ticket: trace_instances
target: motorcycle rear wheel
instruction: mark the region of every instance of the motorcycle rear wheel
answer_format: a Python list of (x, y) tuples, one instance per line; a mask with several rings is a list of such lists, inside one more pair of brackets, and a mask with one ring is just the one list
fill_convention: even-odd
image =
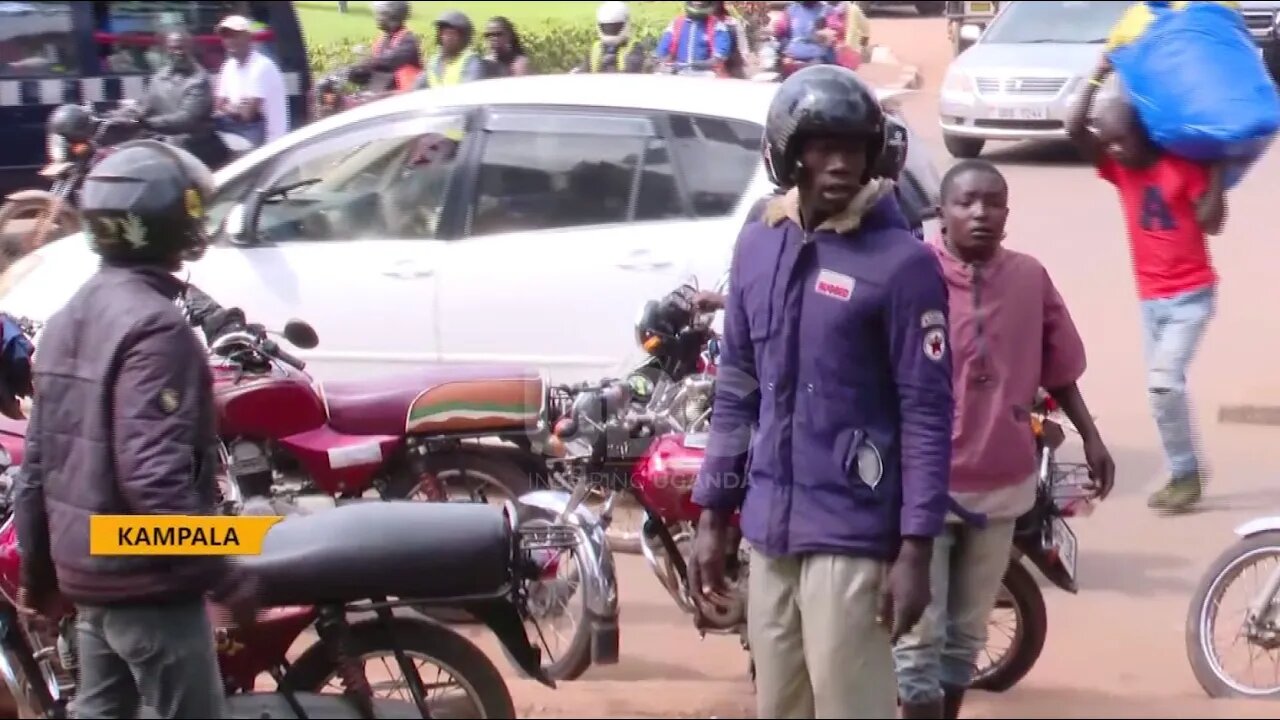
[(1012, 645), (1009, 651), (978, 672), (971, 683), (972, 688), (992, 692), (1004, 692), (1015, 686), (1034, 666), (1042, 652), (1047, 638), (1047, 612), (1041, 591), (1033, 576), (1019, 560), (1015, 558), (1010, 561), (1001, 588), (1009, 595), (1004, 600), (1014, 611), (1017, 623)]
[(1270, 557), (1280, 556), (1280, 531), (1269, 531), (1241, 539), (1225, 550), (1213, 561), (1199, 582), (1190, 603), (1184, 631), (1187, 655), (1194, 675), (1206, 694), (1214, 698), (1253, 698), (1280, 699), (1280, 677), (1274, 687), (1267, 689), (1247, 688), (1223, 669), (1215, 651), (1210, 647), (1219, 603), (1225, 593), (1242, 573), (1258, 561)]
[[(378, 621), (366, 621), (351, 625), (348, 631), (350, 655), (367, 659), (378, 656), (391, 657), (390, 665), (398, 670), (394, 660), (395, 648), (399, 647), (410, 658), (428, 660), (452, 675), (463, 688), (482, 718), (516, 718), (514, 702), (509, 689), (499, 670), (481, 649), (452, 629), (426, 621), (398, 618), (388, 625)], [(338, 676), (338, 669), (326, 644), (316, 643), (307, 649), (291, 667), (285, 678), (288, 686), (301, 691), (323, 693), (326, 685)], [(423, 680), (424, 684), (434, 684), (429, 680)]]

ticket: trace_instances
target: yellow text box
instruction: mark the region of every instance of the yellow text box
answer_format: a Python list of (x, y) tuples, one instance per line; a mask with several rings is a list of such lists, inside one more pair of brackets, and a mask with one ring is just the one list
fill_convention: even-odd
[(172, 555), (206, 556), (211, 555), (260, 555), (267, 531), (284, 517), (280, 516), (194, 516), (172, 515), (95, 515), (90, 517), (90, 554), (104, 556)]

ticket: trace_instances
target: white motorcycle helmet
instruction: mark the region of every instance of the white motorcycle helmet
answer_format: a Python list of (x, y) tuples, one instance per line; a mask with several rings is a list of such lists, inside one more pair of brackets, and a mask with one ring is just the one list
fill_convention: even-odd
[(629, 15), (629, 9), (625, 2), (618, 0), (610, 0), (601, 4), (597, 11), (597, 21), (598, 31), (601, 41), (610, 45), (618, 45), (626, 40), (630, 32)]

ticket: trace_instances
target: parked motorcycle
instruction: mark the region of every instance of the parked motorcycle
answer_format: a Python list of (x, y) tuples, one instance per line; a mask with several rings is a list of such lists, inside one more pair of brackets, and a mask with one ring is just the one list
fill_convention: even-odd
[[(0, 251), (0, 269), (48, 242), (78, 231), (81, 226), (76, 199), (84, 179), (92, 168), (123, 142), (148, 135), (136, 123), (119, 113), (95, 114), (91, 105), (68, 104), (55, 109), (50, 118), (47, 141), (48, 162), (39, 174), (53, 183), (49, 189), (24, 189), (9, 195), (0, 209), (0, 233), (9, 236), (12, 221), (32, 222), (31, 228), (16, 237), (6, 237)], [(251, 150), (248, 140), (231, 133), (218, 132), (218, 136), (235, 158)]]
[[(242, 559), (262, 579), (263, 610), (254, 628), (236, 627), (216, 605), (210, 610), (231, 717), (356, 718), (442, 716), (438, 698), (429, 697), (416, 661), (427, 660), (453, 676), (463, 695), (447, 702), (461, 706), (443, 710), (446, 717), (474, 711), (480, 717), (516, 717), (512, 696), (497, 667), (469, 639), (439, 624), (392, 614), (395, 608), (413, 603), (463, 607), (485, 621), (523, 672), (554, 688), (539, 666), (539, 653), (522, 630), (521, 617), (526, 612), (527, 582), (538, 573), (533, 553), (577, 540), (552, 528), (535, 534), (517, 531), (516, 509), (469, 504), (367, 503), (284, 520), (269, 530), (261, 554)], [(8, 488), (4, 491), (0, 540), (0, 675), (23, 717), (64, 717), (77, 689), (77, 662), (73, 609), (53, 623), (32, 622), (14, 610), (19, 578), (19, 556)], [(373, 697), (383, 678), (369, 677), (370, 660), (379, 657), (402, 674), (411, 698), (407, 701)], [(290, 664), (285, 655), (308, 627), (319, 637)], [(276, 681), (275, 691), (255, 691), (256, 678), (266, 672)], [(341, 683), (342, 695), (322, 695), (330, 681)], [(351, 622), (347, 614), (372, 612), (375, 617)]]
[[(1274, 658), (1261, 663), (1273, 676), (1270, 680), (1255, 677), (1254, 658), (1259, 655), (1273, 656), (1280, 647), (1280, 563), (1274, 562), (1280, 555), (1280, 515), (1253, 519), (1235, 528), (1236, 541), (1217, 556), (1202, 575), (1190, 602), (1185, 625), (1186, 652), (1196, 679), (1209, 697), (1280, 698), (1280, 678), (1274, 671)], [(1223, 637), (1229, 645), (1243, 644), (1246, 648), (1243, 666), (1234, 672), (1219, 649), (1217, 637)], [(1228, 591), (1234, 588), (1243, 595), (1240, 609), (1230, 609), (1224, 601)], [(1255, 575), (1252, 581), (1242, 579), (1250, 570)]]

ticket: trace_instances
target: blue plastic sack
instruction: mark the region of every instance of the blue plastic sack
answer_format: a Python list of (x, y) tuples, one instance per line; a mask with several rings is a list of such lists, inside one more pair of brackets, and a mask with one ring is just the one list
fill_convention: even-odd
[(1280, 98), (1239, 12), (1212, 2), (1194, 2), (1180, 10), (1170, 9), (1166, 3), (1148, 2), (1154, 18), (1144, 33), (1131, 43), (1112, 50), (1110, 58), (1152, 140), (1167, 151), (1200, 162), (1227, 161), (1229, 183), (1234, 184), (1265, 151), (1280, 126)]

